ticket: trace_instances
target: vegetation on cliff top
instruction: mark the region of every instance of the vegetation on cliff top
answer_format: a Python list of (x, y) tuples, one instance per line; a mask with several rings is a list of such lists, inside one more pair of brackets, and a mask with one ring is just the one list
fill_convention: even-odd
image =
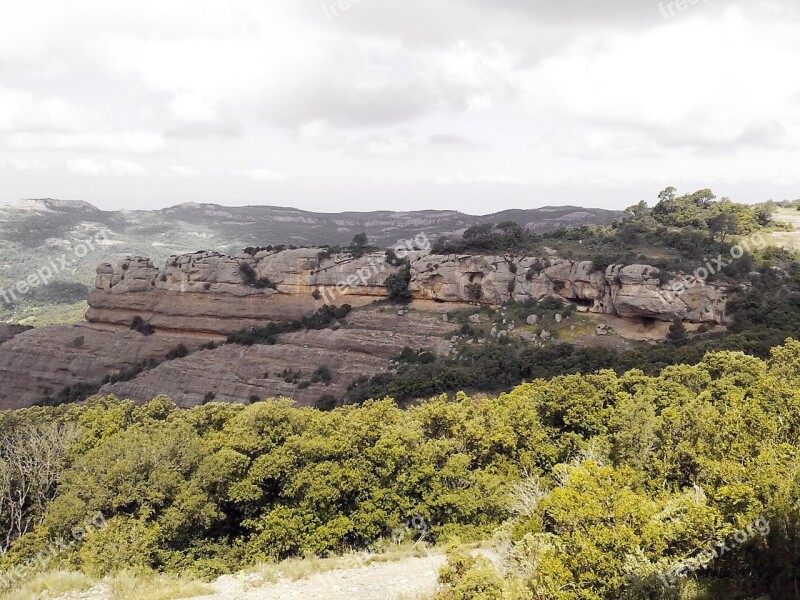
[[(693, 270), (702, 258), (728, 253), (737, 236), (746, 236), (767, 228), (783, 228), (771, 218), (778, 206), (771, 202), (754, 206), (735, 203), (726, 198), (719, 200), (707, 189), (679, 197), (675, 189), (670, 187), (659, 194), (659, 201), (652, 209), (643, 201), (627, 209), (627, 216), (608, 226), (591, 225), (556, 230), (539, 234), (525, 229), (515, 222), (476, 225), (466, 230), (460, 240), (438, 239), (431, 250), (439, 254), (470, 254), (515, 252), (546, 256), (548, 248), (562, 258), (593, 261), (599, 269), (614, 263), (627, 264), (642, 262), (668, 270)], [(734, 276), (748, 271), (748, 261), (737, 261), (724, 272)]]

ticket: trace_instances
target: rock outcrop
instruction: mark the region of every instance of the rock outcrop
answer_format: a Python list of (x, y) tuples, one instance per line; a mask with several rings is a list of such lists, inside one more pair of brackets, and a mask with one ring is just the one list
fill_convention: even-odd
[[(312, 248), (230, 256), (206, 252), (172, 257), (162, 271), (145, 258), (132, 258), (116, 266), (100, 265), (87, 317), (90, 322), (127, 326), (137, 314), (160, 330), (223, 335), (268, 321), (294, 319), (314, 312), (325, 303), (361, 306), (386, 297), (385, 279), (400, 269), (387, 263), (383, 254), (370, 254), (356, 259), (346, 254), (326, 256)], [(695, 286), (677, 294), (672, 292), (672, 281), (660, 281), (658, 269), (648, 265), (612, 265), (604, 270), (593, 269), (592, 262), (507, 256), (437, 255), (419, 251), (409, 253), (411, 293), (414, 299), (456, 303), (477, 302), (496, 304), (557, 296), (576, 304), (580, 311), (670, 321), (677, 316), (685, 321), (723, 323), (725, 316), (726, 288), (712, 284)]]
[[(341, 398), (354, 380), (388, 369), (391, 358), (405, 347), (430, 348), (443, 355), (451, 351), (452, 327), (441, 313), (468, 302), (498, 304), (557, 296), (576, 304), (580, 311), (631, 318), (721, 323), (725, 320), (726, 288), (715, 285), (696, 285), (677, 295), (658, 270), (648, 265), (612, 265), (600, 271), (589, 262), (540, 257), (439, 255), (417, 250), (408, 254), (409, 288), (415, 303), (401, 310), (372, 303), (387, 296), (386, 278), (403, 268), (388, 264), (383, 254), (375, 253), (356, 258), (346, 254), (328, 255), (312, 249), (244, 253), (231, 257), (209, 251), (171, 257), (162, 270), (145, 258), (130, 258), (117, 265), (103, 264), (98, 269), (86, 324), (24, 331), (6, 327), (0, 331), (0, 409), (28, 406), (57, 396), (70, 386), (100, 387), (106, 377), (129, 373), (146, 360), (163, 361), (167, 353), (181, 343), (194, 353), (101, 388), (101, 393), (113, 393), (142, 402), (164, 392), (184, 407), (210, 399), (245, 402), (250, 398), (289, 395), (303, 404), (314, 404), (323, 394)], [(310, 315), (327, 303), (357, 307), (336, 330), (300, 331), (281, 335), (278, 345), (246, 347), (230, 345), (197, 352), (210, 341), (221, 342), (227, 334), (273, 321), (287, 321)], [(154, 336), (129, 330), (135, 316), (155, 327)], [(329, 382), (309, 382), (318, 367), (328, 367), (334, 378)]]
[(1, 344), (11, 339), (15, 336), (28, 330), (33, 329), (31, 327), (20, 325), (5, 323), (0, 323), (0, 344)]
[[(442, 355), (451, 352), (452, 345), (442, 337), (453, 329), (433, 315), (413, 312), (400, 317), (395, 311), (366, 308), (351, 313), (343, 329), (302, 331), (283, 335), (278, 345), (241, 346), (232, 344), (195, 353), (185, 358), (167, 362), (130, 381), (104, 386), (100, 392), (144, 402), (159, 394), (167, 394), (181, 407), (194, 406), (212, 398), (216, 401), (237, 402), (283, 396), (290, 397), (302, 405), (314, 405), (323, 397), (343, 398), (354, 381), (388, 369), (390, 361), (404, 347), (427, 347)], [(326, 367), (332, 378), (330, 382), (312, 382), (314, 370)]]
[(197, 349), (205, 340), (183, 336), (165, 335), (143, 335), (134, 331), (112, 331), (89, 324), (77, 325), (54, 326), (22, 332), (0, 345), (0, 409), (12, 409), (30, 406), (58, 396), (67, 387), (81, 384), (99, 387), (106, 376), (128, 371), (147, 360), (164, 360), (166, 353), (183, 343), (190, 350)]
[(724, 321), (727, 298), (726, 288), (712, 284), (695, 286), (678, 293), (673, 292), (673, 281), (660, 282), (657, 269), (648, 265), (612, 265), (603, 271), (594, 269), (591, 261), (576, 261), (530, 257), (488, 256), (428, 256), (420, 257), (411, 263), (411, 287), (414, 297), (450, 302), (478, 301), (496, 304), (557, 296), (576, 304), (580, 311), (628, 317), (637, 317), (671, 321), (676, 317), (693, 322), (711, 322), (719, 324)]

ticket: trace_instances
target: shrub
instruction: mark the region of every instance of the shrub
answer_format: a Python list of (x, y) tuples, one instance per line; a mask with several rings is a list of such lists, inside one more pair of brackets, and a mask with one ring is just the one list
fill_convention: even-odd
[(131, 324), (130, 329), (135, 331), (143, 335), (147, 336), (151, 335), (155, 333), (155, 329), (149, 322), (145, 322), (142, 317), (137, 315), (133, 319)]
[(411, 293), (409, 289), (409, 285), (411, 280), (410, 266), (407, 264), (400, 268), (400, 272), (389, 275), (386, 279), (384, 283), (388, 293), (388, 297), (389, 301), (399, 303), (408, 303), (411, 299)]
[(188, 356), (189, 352), (188, 348), (182, 343), (177, 346), (171, 349), (167, 352), (165, 356), (166, 360), (173, 360), (184, 357)]
[(324, 394), (319, 397), (315, 403), (315, 407), (320, 410), (325, 411), (330, 411), (337, 407), (338, 403), (338, 399), (334, 396), (330, 394)]
[(322, 382), (328, 385), (332, 380), (332, 375), (329, 367), (325, 366), (319, 366), (314, 372), (311, 377), (311, 383), (317, 383)]
[(481, 284), (475, 283), (471, 283), (465, 286), (465, 290), (468, 300), (472, 302), (477, 302), (481, 300), (483, 292)]
[(258, 275), (254, 268), (249, 263), (240, 263), (239, 268), (244, 284), (257, 289), (276, 289), (277, 286), (267, 277), (258, 277)]

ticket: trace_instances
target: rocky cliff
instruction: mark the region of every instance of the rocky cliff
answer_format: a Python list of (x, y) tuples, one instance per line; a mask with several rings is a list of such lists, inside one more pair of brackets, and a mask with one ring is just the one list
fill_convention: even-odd
[[(100, 265), (87, 317), (90, 322), (127, 326), (135, 315), (142, 317), (160, 330), (225, 334), (268, 321), (294, 319), (313, 312), (325, 303), (359, 306), (387, 297), (386, 277), (401, 270), (388, 264), (383, 254), (369, 254), (356, 259), (347, 254), (327, 256), (312, 248), (231, 256), (205, 252), (170, 258), (163, 270), (156, 267), (146, 258), (133, 258), (115, 266), (108, 264)], [(659, 270), (647, 265), (612, 265), (603, 270), (594, 269), (592, 263), (553, 258), (506, 256), (435, 255), (422, 251), (409, 252), (410, 289), (414, 299), (450, 303), (481, 302), (495, 305), (557, 295), (577, 305), (580, 311), (634, 318), (646, 318), (670, 321), (676, 317), (693, 322), (723, 323), (728, 290), (718, 285), (697, 285), (678, 294), (672, 293), (672, 282), (659, 279)]]
[[(391, 359), (405, 347), (428, 348), (441, 355), (452, 352), (454, 327), (441, 315), (468, 302), (494, 304), (557, 296), (576, 304), (580, 311), (631, 319), (668, 321), (676, 317), (694, 322), (721, 323), (725, 318), (726, 290), (721, 286), (701, 284), (675, 295), (656, 269), (646, 265), (613, 265), (599, 271), (589, 263), (542, 257), (434, 255), (424, 251), (409, 252), (409, 288), (415, 301), (407, 308), (373, 303), (387, 297), (386, 278), (402, 270), (377, 253), (355, 258), (347, 254), (329, 256), (312, 248), (230, 256), (206, 252), (171, 257), (161, 269), (145, 258), (129, 258), (116, 265), (100, 265), (85, 324), (24, 331), (21, 327), (0, 330), (0, 408), (15, 408), (74, 395), (75, 387), (110, 393), (142, 402), (164, 392), (182, 406), (192, 406), (209, 399), (245, 402), (251, 399), (287, 395), (304, 405), (316, 404), (324, 396), (342, 398), (353, 381), (391, 368)], [(326, 303), (357, 307), (344, 321), (334, 328), (282, 334), (276, 346), (231, 346), (202, 349), (243, 328), (310, 316)], [(155, 327), (155, 335), (145, 335), (129, 328), (137, 315)], [(183, 358), (164, 360), (180, 345), (192, 354)], [(314, 371), (324, 366), (331, 377), (329, 381), (312, 380)], [(146, 361), (162, 363), (155, 367), (138, 368)], [(102, 386), (109, 376), (119, 381)]]

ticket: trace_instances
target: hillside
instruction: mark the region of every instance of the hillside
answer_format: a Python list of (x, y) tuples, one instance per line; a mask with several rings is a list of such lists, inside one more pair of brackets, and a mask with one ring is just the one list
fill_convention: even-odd
[[(62, 255), (69, 261), (55, 273), (55, 283), (38, 288), (11, 303), (0, 301), (0, 318), (24, 307), (79, 302), (86, 299), (97, 263), (115, 263), (126, 256), (147, 256), (162, 265), (170, 255), (188, 253), (201, 249), (233, 254), (248, 246), (287, 245), (345, 245), (358, 233), (366, 232), (371, 243), (379, 247), (386, 247), (423, 233), (433, 239), (446, 235), (458, 236), (470, 226), (511, 220), (536, 232), (591, 224), (608, 225), (621, 216), (621, 212), (567, 206), (508, 211), (487, 216), (473, 216), (453, 211), (313, 213), (296, 209), (265, 206), (230, 207), (211, 204), (184, 204), (155, 211), (102, 211), (85, 202), (42, 199), (21, 202), (14, 206), (0, 206), (0, 289), (6, 289), (55, 260)], [(76, 250), (84, 240), (90, 239), (102, 232), (107, 234), (84, 256), (77, 256)]]

